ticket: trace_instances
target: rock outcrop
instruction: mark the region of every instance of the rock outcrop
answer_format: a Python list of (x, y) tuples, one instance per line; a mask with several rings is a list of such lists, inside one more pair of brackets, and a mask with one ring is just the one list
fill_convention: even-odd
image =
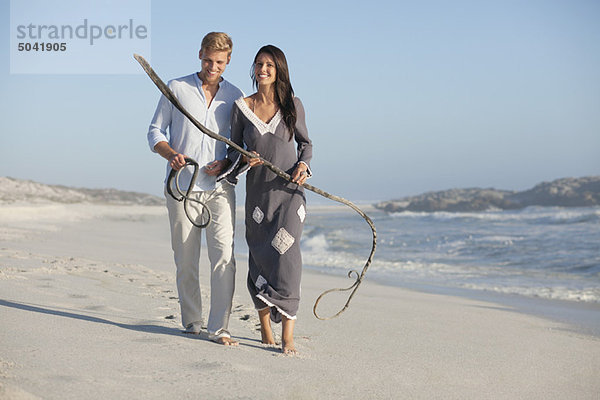
[(389, 212), (400, 212), (404, 211), (427, 212), (441, 211), (458, 212), (468, 212), (498, 209), (502, 210), (515, 209), (520, 209), (530, 206), (545, 206), (580, 207), (600, 205), (600, 176), (573, 178), (564, 178), (549, 182), (543, 182), (528, 190), (519, 192), (502, 190), (473, 188), (469, 189), (454, 189), (436, 192), (430, 192), (420, 195), (382, 202), (375, 204), (376, 208)]
[(49, 185), (27, 180), (23, 180), (6, 177), (0, 177), (0, 203), (26, 202), (31, 203), (51, 202), (64, 203), (79, 203), (86, 202), (91, 203), (143, 205), (164, 205), (164, 199), (149, 194), (111, 189), (99, 189), (77, 188), (68, 187), (60, 185)]

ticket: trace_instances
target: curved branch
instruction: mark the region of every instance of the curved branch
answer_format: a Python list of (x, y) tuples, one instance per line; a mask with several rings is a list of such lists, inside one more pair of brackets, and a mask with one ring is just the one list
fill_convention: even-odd
[[(350, 287), (343, 289), (331, 289), (324, 292), (318, 297), (314, 304), (313, 311), (316, 318), (323, 320), (331, 319), (337, 317), (347, 309), (352, 298), (361, 284), (366, 272), (372, 261), (376, 247), (376, 230), (373, 221), (358, 207), (351, 202), (341, 197), (326, 192), (305, 182), (302, 186), (324, 197), (338, 202), (347, 205), (359, 214), (367, 222), (371, 229), (373, 238), (371, 252), (360, 274), (356, 271), (349, 271), (348, 276), (356, 275), (356, 280)], [(165, 83), (158, 76), (146, 60), (140, 55), (134, 54), (134, 58), (139, 62), (141, 66), (165, 97), (203, 133), (214, 139), (225, 143), (247, 157), (253, 158), (258, 156), (245, 150), (229, 139), (215, 133), (205, 127), (192, 116), (180, 103)], [(332, 292), (353, 290), (352, 291), (343, 308), (337, 313), (329, 317), (321, 317), (317, 312), (317, 307), (321, 299), (326, 295)], [(262, 160), (264, 165), (280, 177), (291, 182), (291, 176), (267, 160), (258, 157)]]

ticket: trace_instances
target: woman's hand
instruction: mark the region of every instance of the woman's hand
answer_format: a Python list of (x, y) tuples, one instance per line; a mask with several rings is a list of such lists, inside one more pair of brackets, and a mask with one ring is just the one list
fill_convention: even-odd
[(252, 151), (250, 152), (256, 156), (256, 157), (249, 158), (245, 155), (243, 155), (242, 161), (247, 163), (252, 167), (263, 164), (263, 161), (259, 158), (257, 157), (261, 156), (256, 151)]
[(308, 168), (306, 164), (302, 162), (300, 162), (296, 167), (292, 175), (292, 182), (294, 182), (298, 184), (299, 185), (303, 185), (306, 181), (308, 177), (308, 173), (307, 170)]

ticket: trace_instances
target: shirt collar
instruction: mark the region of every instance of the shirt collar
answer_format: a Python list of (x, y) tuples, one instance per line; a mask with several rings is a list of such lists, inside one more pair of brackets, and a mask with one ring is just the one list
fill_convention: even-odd
[[(201, 86), (203, 82), (200, 78), (199, 75), (200, 72), (197, 72), (193, 74), (194, 76), (194, 78), (199, 88)], [(224, 79), (221, 75), (218, 85), (219, 85), (219, 88), (226, 82), (225, 77)]]

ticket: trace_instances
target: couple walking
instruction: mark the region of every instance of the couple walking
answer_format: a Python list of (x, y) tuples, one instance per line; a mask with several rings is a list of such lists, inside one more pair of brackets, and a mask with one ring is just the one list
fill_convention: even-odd
[[(186, 156), (196, 160), (201, 167), (191, 196), (206, 204), (212, 215), (211, 223), (205, 229), (211, 272), (211, 298), (207, 329), (210, 340), (225, 345), (238, 345), (228, 330), (234, 289), (236, 268), (233, 247), (235, 215), (235, 196), (234, 185), (241, 174), (246, 173), (246, 195), (245, 212), (246, 238), (250, 252), (247, 286), (260, 318), (262, 343), (275, 345), (271, 322), (282, 322), (282, 351), (287, 354), (296, 354), (293, 337), (294, 325), (299, 304), (301, 269), (300, 239), (306, 212), (304, 191), (301, 185), (311, 174), (309, 166), (312, 155), (312, 145), (308, 135), (302, 103), (294, 96), (284, 52), (269, 44), (258, 51), (253, 63), (252, 78), (256, 92), (248, 97), (222, 76), (231, 58), (233, 44), (229, 35), (213, 31), (204, 37), (199, 53), (201, 72), (171, 80), (168, 85), (183, 106), (210, 130), (230, 139), (243, 148), (269, 161), (291, 175), (294, 182), (287, 182), (263, 166), (258, 158), (248, 158), (201, 132), (162, 95), (147, 133), (150, 148), (168, 160), (167, 172), (184, 168)], [(177, 271), (176, 278), (183, 325), (186, 333), (200, 334), (203, 321), (199, 275), (199, 264), (202, 230), (193, 226), (187, 217), (182, 203), (174, 199), (165, 192), (171, 230), (171, 239)], [(184, 169), (179, 177), (182, 190), (186, 192), (191, 180), (191, 173)]]

